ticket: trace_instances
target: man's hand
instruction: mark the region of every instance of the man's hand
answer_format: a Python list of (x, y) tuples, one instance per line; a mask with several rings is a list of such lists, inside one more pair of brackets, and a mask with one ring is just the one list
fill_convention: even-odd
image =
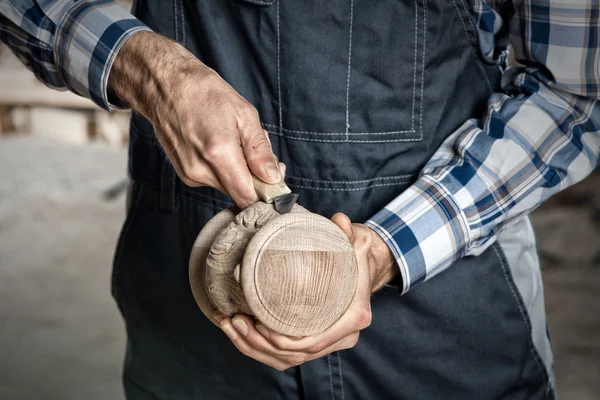
[(115, 58), (109, 78), (109, 89), (152, 123), (158, 139), (183, 182), (190, 186), (211, 186), (229, 194), (238, 206), (245, 208), (258, 200), (251, 178), (250, 170), (259, 178), (268, 183), (278, 183), (281, 179), (266, 131), (261, 127), (256, 109), (242, 97), (214, 71), (201, 62), (182, 46), (160, 35), (150, 32), (139, 32), (127, 40)]
[(232, 319), (215, 316), (220, 322), (221, 327), (236, 347), (245, 355), (279, 370), (283, 370), (323, 356), (332, 352), (353, 347), (357, 343), (361, 329), (367, 328), (371, 322), (370, 295), (392, 279), (396, 274), (398, 268), (385, 242), (369, 228), (360, 224), (352, 224), (346, 215), (339, 213), (332, 217), (332, 221), (338, 225), (348, 237), (354, 248), (358, 262), (358, 286), (354, 299), (345, 314), (332, 326), (323, 332), (312, 336), (301, 338), (292, 338), (273, 332), (260, 323), (245, 315), (237, 315)]

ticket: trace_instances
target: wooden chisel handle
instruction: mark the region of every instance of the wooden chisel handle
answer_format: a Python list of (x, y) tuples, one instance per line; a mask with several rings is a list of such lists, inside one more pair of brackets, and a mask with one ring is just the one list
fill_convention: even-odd
[[(283, 179), (278, 183), (274, 184), (270, 184), (265, 182), (261, 180), (252, 173), (251, 173), (255, 190), (261, 199), (262, 200), (267, 203), (272, 203), (274, 199), (282, 195), (287, 194), (292, 192), (285, 183)], [(275, 156), (275, 164), (279, 170), (279, 161)]]
[(262, 181), (257, 177), (253, 173), (252, 176), (255, 190), (261, 199), (267, 203), (272, 203), (274, 199), (282, 195), (287, 194), (292, 192), (282, 179), (279, 183), (275, 184), (269, 184)]

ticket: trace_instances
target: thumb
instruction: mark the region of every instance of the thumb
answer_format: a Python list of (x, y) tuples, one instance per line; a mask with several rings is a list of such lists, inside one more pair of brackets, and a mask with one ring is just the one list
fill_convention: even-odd
[(276, 162), (276, 158), (273, 153), (270, 142), (266, 133), (262, 128), (257, 119), (240, 133), (242, 148), (246, 161), (252, 173), (264, 182), (273, 184), (281, 181), (282, 177)]

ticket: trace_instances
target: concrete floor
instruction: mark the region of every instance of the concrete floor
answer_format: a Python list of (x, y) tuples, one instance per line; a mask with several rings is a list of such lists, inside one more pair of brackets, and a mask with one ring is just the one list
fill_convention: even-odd
[[(44, 399), (49, 400), (123, 400), (120, 384), (120, 367), (125, 341), (123, 324), (110, 295), (109, 287), (112, 256), (124, 213), (123, 195), (109, 202), (103, 197), (106, 190), (119, 184), (126, 176), (126, 152), (99, 146), (73, 147), (29, 137), (0, 140), (0, 400)], [(584, 189), (578, 189), (564, 201), (553, 201), (535, 213), (534, 223), (539, 230), (540, 246), (545, 264), (546, 300), (555, 349), (557, 379), (560, 397), (569, 400), (597, 400), (600, 396), (600, 236), (592, 197), (600, 201), (600, 180), (591, 180)]]

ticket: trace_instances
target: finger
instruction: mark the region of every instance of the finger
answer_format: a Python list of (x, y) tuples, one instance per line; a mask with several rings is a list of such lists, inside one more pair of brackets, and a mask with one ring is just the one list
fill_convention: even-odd
[(221, 328), (238, 350), (243, 354), (260, 362), (270, 366), (279, 370), (284, 370), (291, 367), (277, 358), (253, 349), (242, 336), (237, 333), (232, 324), (231, 319), (227, 318), (220, 323)]
[(249, 170), (243, 153), (239, 147), (234, 147), (223, 147), (220, 149), (213, 150), (207, 159), (210, 163), (213, 172), (217, 177), (224, 190), (242, 210), (260, 200), (254, 188)]
[(350, 309), (336, 323), (326, 330), (318, 334), (302, 338), (292, 338), (278, 333), (268, 329), (268, 340), (277, 350), (287, 351), (304, 352), (312, 354), (318, 353), (340, 341), (346, 337), (357, 332), (370, 324), (370, 310), (368, 315), (357, 309), (354, 310)]
[(282, 180), (278, 167), (275, 163), (275, 159), (268, 136), (266, 136), (257, 116), (256, 112), (248, 114), (240, 119), (238, 125), (243, 151), (247, 164), (252, 172), (260, 179), (267, 183), (276, 183)]
[(351, 242), (354, 240), (354, 232), (351, 221), (348, 216), (342, 213), (336, 213), (331, 219), (332, 223), (333, 222), (341, 229)]
[(282, 179), (285, 179), (287, 166), (282, 162), (279, 162), (279, 167), (280, 173), (282, 177)]
[(266, 138), (269, 143), (270, 146), (272, 147), (272, 146), (269, 135), (268, 131), (263, 129), (263, 132)]
[[(299, 351), (285, 351), (275, 348), (267, 339), (269, 335), (266, 327), (260, 322), (255, 323), (250, 317), (243, 315), (237, 315), (233, 318), (232, 323), (238, 334), (243, 337), (247, 344), (257, 351), (278, 359), (288, 365), (295, 366), (333, 352), (354, 347), (358, 341), (359, 333), (355, 332), (343, 338), (339, 341), (329, 346), (317, 353), (312, 354)], [(241, 327), (242, 322), (245, 326)]]
[(358, 259), (359, 263), (365, 259), (369, 253), (373, 242), (373, 231), (369, 228), (364, 225), (360, 224), (352, 224), (353, 238), (350, 240), (352, 244)]
[(238, 334), (244, 338), (247, 343), (257, 351), (264, 353), (284, 361), (289, 364), (297, 365), (308, 360), (308, 354), (303, 352), (295, 352), (285, 351), (275, 348), (266, 338), (263, 334), (265, 327), (262, 323), (253, 321), (253, 319), (246, 315), (238, 314), (232, 319), (232, 323)]

